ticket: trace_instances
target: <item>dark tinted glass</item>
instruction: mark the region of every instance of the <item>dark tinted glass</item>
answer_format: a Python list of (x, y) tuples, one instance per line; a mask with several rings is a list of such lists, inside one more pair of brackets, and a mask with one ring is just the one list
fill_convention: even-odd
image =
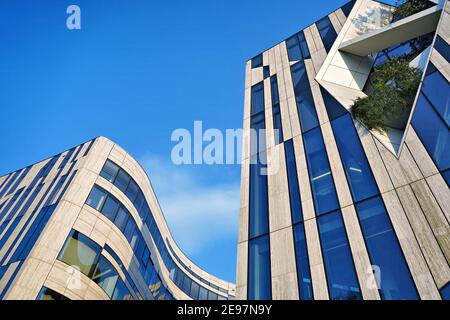
[(339, 151), (352, 194), (355, 202), (365, 199), (378, 194), (378, 189), (374, 178), (366, 157), (350, 115), (347, 115), (332, 121), (332, 126)]
[(405, 299), (410, 300), (419, 298), (410, 273), (391, 223), (383, 203), (380, 197), (376, 197), (357, 204), (356, 208), (372, 265), (374, 265), (378, 268), (380, 277), (379, 278), (381, 286), (380, 291), (382, 298), (394, 300)]
[(444, 120), (449, 127), (450, 125), (450, 84), (439, 71), (437, 71), (427, 76), (423, 82), (422, 91), (430, 101), (432, 105)]
[(300, 299), (303, 300), (313, 300), (313, 292), (312, 283), (309, 264), (309, 260), (306, 239), (304, 227), (303, 223), (294, 226), (294, 236), (296, 256), (296, 261), (298, 282)]
[(333, 213), (322, 216), (318, 218), (318, 225), (325, 268), (326, 273), (330, 299), (335, 300), (358, 300), (362, 298), (351, 253), (342, 218), (341, 213), (338, 211)]
[(298, 182), (296, 162), (293, 141), (292, 139), (285, 142), (285, 150), (286, 162), (288, 181), (289, 193), (291, 213), (293, 224), (297, 223), (303, 220), (301, 203), (299, 186)]
[(114, 197), (110, 196), (109, 195), (102, 209), (102, 213), (109, 219), (112, 221), (114, 221), (116, 214), (119, 208), (119, 203)]
[(302, 132), (306, 132), (315, 127), (319, 125), (312, 95), (309, 81), (305, 66), (303, 62), (299, 62), (291, 67), (294, 89), (295, 94), (296, 98), (297, 107), (300, 120)]
[(269, 236), (266, 235), (261, 237), (250, 240), (248, 245), (249, 247), (248, 287), (248, 300), (271, 300), (271, 284), (270, 261)]
[(119, 170), (119, 167), (111, 161), (109, 160), (107, 160), (100, 174), (102, 177), (111, 182), (114, 182), (115, 179)]
[(419, 97), (416, 107), (415, 113), (412, 121), (413, 126), (425, 147), (439, 169), (443, 171), (450, 168), (450, 157), (448, 156), (450, 153), (450, 136), (449, 129), (433, 108), (425, 97), (421, 94)]
[(310, 131), (304, 135), (304, 143), (310, 180), (312, 188), (315, 208), (317, 216), (337, 209), (339, 205), (330, 167), (321, 132), (319, 127)]

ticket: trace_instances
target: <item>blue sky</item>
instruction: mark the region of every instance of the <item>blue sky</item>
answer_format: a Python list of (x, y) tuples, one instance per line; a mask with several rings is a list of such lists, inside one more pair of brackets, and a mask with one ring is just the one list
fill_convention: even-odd
[[(270, 47), (347, 2), (343, 0), (312, 1), (294, 0), (160, 1), (138, 0), (9, 0), (0, 2), (0, 137), (0, 175), (38, 161), (99, 135), (106, 136), (128, 150), (147, 170), (174, 237), (184, 252), (196, 263), (211, 273), (230, 281), (235, 281), (235, 268), (238, 218), (240, 169), (238, 165), (202, 166), (176, 166), (171, 163), (170, 153), (174, 143), (170, 141), (171, 133), (178, 128), (192, 129), (195, 120), (202, 120), (204, 128), (239, 128), (242, 124), (245, 61)], [(66, 28), (66, 9), (71, 3), (81, 7), (82, 30), (70, 31)]]

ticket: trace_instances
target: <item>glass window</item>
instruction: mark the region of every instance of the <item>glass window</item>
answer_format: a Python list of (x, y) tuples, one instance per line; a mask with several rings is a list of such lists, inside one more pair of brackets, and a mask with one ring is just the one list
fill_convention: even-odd
[(299, 293), (301, 300), (313, 300), (313, 291), (310, 270), (308, 253), (305, 232), (303, 223), (294, 226), (294, 236), (296, 255), (297, 275), (298, 279)]
[(259, 55), (253, 58), (252, 61), (252, 68), (256, 68), (264, 66), (263, 65), (263, 56), (264, 55), (260, 54)]
[(100, 256), (99, 260), (96, 266), (93, 274), (91, 279), (102, 288), (109, 297), (112, 297), (119, 276), (117, 272), (110, 262), (103, 256)]
[(125, 226), (127, 225), (128, 219), (130, 215), (126, 209), (122, 206), (120, 206), (114, 222), (117, 227), (122, 231), (124, 231)]
[(36, 300), (55, 301), (60, 301), (69, 300), (68, 298), (61, 294), (55, 291), (45, 287), (43, 287), (36, 299)]
[(328, 285), (330, 299), (335, 300), (357, 300), (362, 299), (359, 286), (345, 229), (340, 211), (318, 217), (318, 225), (324, 262)]
[(101, 209), (105, 201), (107, 196), (107, 192), (101, 188), (96, 185), (95, 185), (87, 199), (86, 204), (90, 206), (98, 211), (101, 211)]
[(251, 240), (249, 242), (248, 280), (248, 300), (271, 300), (271, 276), (270, 255), (269, 236), (265, 235)]
[(321, 87), (320, 86), (321, 93), (324, 101), (328, 116), (330, 121), (335, 119), (348, 113), (346, 109), (325, 89)]
[(303, 221), (300, 193), (298, 179), (297, 174), (296, 161), (294, 149), (293, 141), (292, 139), (285, 142), (284, 146), (285, 146), (287, 172), (289, 192), (291, 213), (293, 224)]
[(320, 128), (318, 127), (304, 134), (304, 144), (306, 155), (310, 181), (311, 183), (316, 213), (318, 215), (333, 211), (339, 208), (339, 206), (331, 171)]
[(414, 128), (428, 152), (435, 162), (438, 168), (442, 171), (450, 168), (450, 157), (448, 156), (450, 153), (450, 136), (449, 129), (437, 114), (422, 93), (419, 97), (416, 107), (415, 113), (412, 122)]
[(337, 38), (337, 34), (328, 16), (326, 16), (317, 22), (316, 25), (318, 29), (323, 42), (323, 45), (328, 53)]
[(209, 291), (205, 288), (201, 286), (200, 285), (199, 296), (199, 300), (207, 300), (208, 292)]
[(369, 165), (351, 117), (349, 114), (332, 121), (332, 126), (337, 145), (339, 150), (346, 175), (348, 179), (350, 188), (355, 202), (357, 202), (378, 194), (378, 189), (370, 167)]
[(139, 188), (136, 183), (132, 180), (131, 180), (128, 187), (126, 191), (126, 195), (131, 202), (135, 202), (134, 201), (138, 193), (139, 189)]
[(87, 276), (90, 277), (94, 269), (96, 263), (100, 254), (101, 248), (93, 241), (79, 232), (73, 230), (70, 235), (66, 241), (60, 254), (59, 255), (58, 259), (66, 264), (74, 267)]
[(278, 86), (277, 77), (276, 75), (272, 77), (271, 78), (271, 89), (272, 103), (273, 121), (273, 125), (275, 130), (277, 130), (275, 134), (276, 143), (278, 144), (282, 142), (283, 140), (282, 124), (280, 108), (279, 101), (279, 97)]
[(436, 39), (434, 47), (449, 63), (450, 61), (450, 45), (442, 38), (438, 35), (436, 38)]
[(309, 81), (304, 62), (299, 62), (291, 67), (292, 76), (298, 112), (302, 130), (302, 132), (306, 132), (315, 127), (319, 125), (316, 112), (314, 103), (311, 91), (311, 87)]
[(133, 299), (128, 289), (123, 281), (119, 278), (117, 279), (117, 283), (112, 296), (111, 299), (114, 300), (133, 300)]
[(351, 11), (352, 10), (355, 3), (355, 0), (354, 0), (352, 1), (351, 1), (347, 3), (342, 7), (341, 8), (345, 16), (348, 17)]
[(422, 91), (426, 96), (432, 104), (434, 108), (441, 116), (449, 127), (450, 125), (450, 84), (439, 71), (437, 71), (427, 76), (423, 82)]
[(263, 69), (263, 75), (264, 79), (269, 78), (270, 76), (270, 70), (269, 66), (264, 66)]
[(130, 177), (125, 171), (121, 170), (120, 170), (117, 176), (116, 180), (114, 184), (117, 188), (123, 192), (125, 192), (127, 188), (131, 178)]
[(182, 289), (182, 291), (188, 295), (190, 294), (192, 280), (188, 277), (190, 276), (185, 275), (181, 289)]
[(215, 293), (211, 291), (209, 291), (208, 294), (208, 300), (218, 300), (218, 295)]
[(115, 218), (120, 205), (117, 199), (116, 199), (110, 195), (109, 195), (106, 200), (101, 212), (109, 219), (113, 222)]
[(192, 281), (191, 292), (190, 297), (195, 300), (198, 300), (199, 291), (200, 287), (199, 284), (194, 281)]
[(297, 35), (295, 35), (290, 38), (286, 40), (286, 44), (288, 52), (289, 61), (294, 61), (301, 60), (303, 59), (299, 44)]
[(100, 176), (101, 176), (110, 182), (113, 183), (119, 171), (119, 167), (111, 161), (109, 160), (107, 160), (100, 174)]
[(145, 198), (142, 192), (143, 191), (139, 191), (136, 198), (134, 202), (134, 205), (139, 214), (140, 210), (141, 212), (141, 208), (145, 201)]
[(446, 284), (441, 290), (441, 295), (443, 300), (450, 300), (450, 282)]
[(124, 234), (128, 241), (132, 249), (134, 249), (138, 239), (138, 230), (137, 226), (135, 222), (132, 218), (130, 218), (125, 229)]
[(266, 167), (258, 160), (251, 161), (256, 163), (250, 164), (250, 193), (249, 216), (249, 237), (252, 238), (265, 234), (269, 232), (269, 219), (268, 196), (268, 190), (266, 170)]
[(263, 112), (264, 112), (264, 84), (265, 83), (261, 82), (251, 87), (251, 114), (252, 116), (258, 113)]
[(367, 248), (372, 264), (378, 267), (380, 271), (380, 293), (383, 299), (390, 299), (397, 300), (404, 299), (411, 300), (419, 298), (410, 273), (391, 223), (383, 203), (380, 197), (376, 197), (360, 203), (356, 205), (357, 214), (360, 221), (362, 232), (366, 242)]
[(303, 31), (299, 33), (286, 40), (286, 44), (288, 52), (289, 61), (296, 61), (305, 59), (310, 57), (310, 55), (309, 51)]

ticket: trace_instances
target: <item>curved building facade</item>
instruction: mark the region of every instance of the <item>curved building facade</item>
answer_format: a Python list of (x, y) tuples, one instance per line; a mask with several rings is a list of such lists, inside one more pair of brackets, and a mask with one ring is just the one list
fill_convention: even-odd
[[(254, 136), (246, 134), (242, 169), (240, 222), (238, 248), (237, 299), (345, 300), (350, 299), (378, 300), (383, 299), (450, 299), (450, 129), (450, 1), (442, 0), (424, 1), (425, 8), (406, 17), (396, 16), (393, 7), (378, 1), (359, 0), (350, 2), (247, 62), (245, 90), (244, 129), (266, 129), (263, 143)], [(421, 80), (411, 110), (397, 121), (386, 121), (387, 130), (372, 130), (352, 117), (351, 108), (355, 101), (370, 94), (374, 69), (395, 58), (402, 59), (421, 73)]]
[(100, 137), (51, 158), (4, 176), (0, 177), (0, 299), (20, 299), (61, 300), (65, 299), (162, 300), (232, 300), (236, 294), (234, 285), (212, 276), (192, 263), (178, 247), (172, 237), (149, 180), (143, 168), (124, 150), (106, 138)]

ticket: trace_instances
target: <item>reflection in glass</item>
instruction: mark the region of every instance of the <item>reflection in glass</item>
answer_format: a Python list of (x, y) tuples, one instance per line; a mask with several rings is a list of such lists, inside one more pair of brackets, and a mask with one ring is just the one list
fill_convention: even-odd
[(325, 215), (318, 218), (318, 225), (324, 262), (328, 285), (330, 299), (335, 300), (360, 300), (362, 298), (350, 249), (345, 229), (340, 211)]
[(355, 205), (360, 222), (362, 232), (366, 242), (367, 248), (372, 264), (380, 268), (380, 277), (381, 283), (380, 293), (383, 299), (388, 299), (395, 300), (404, 299), (411, 300), (419, 298), (410, 273), (391, 223), (383, 203), (380, 197), (376, 197)]

